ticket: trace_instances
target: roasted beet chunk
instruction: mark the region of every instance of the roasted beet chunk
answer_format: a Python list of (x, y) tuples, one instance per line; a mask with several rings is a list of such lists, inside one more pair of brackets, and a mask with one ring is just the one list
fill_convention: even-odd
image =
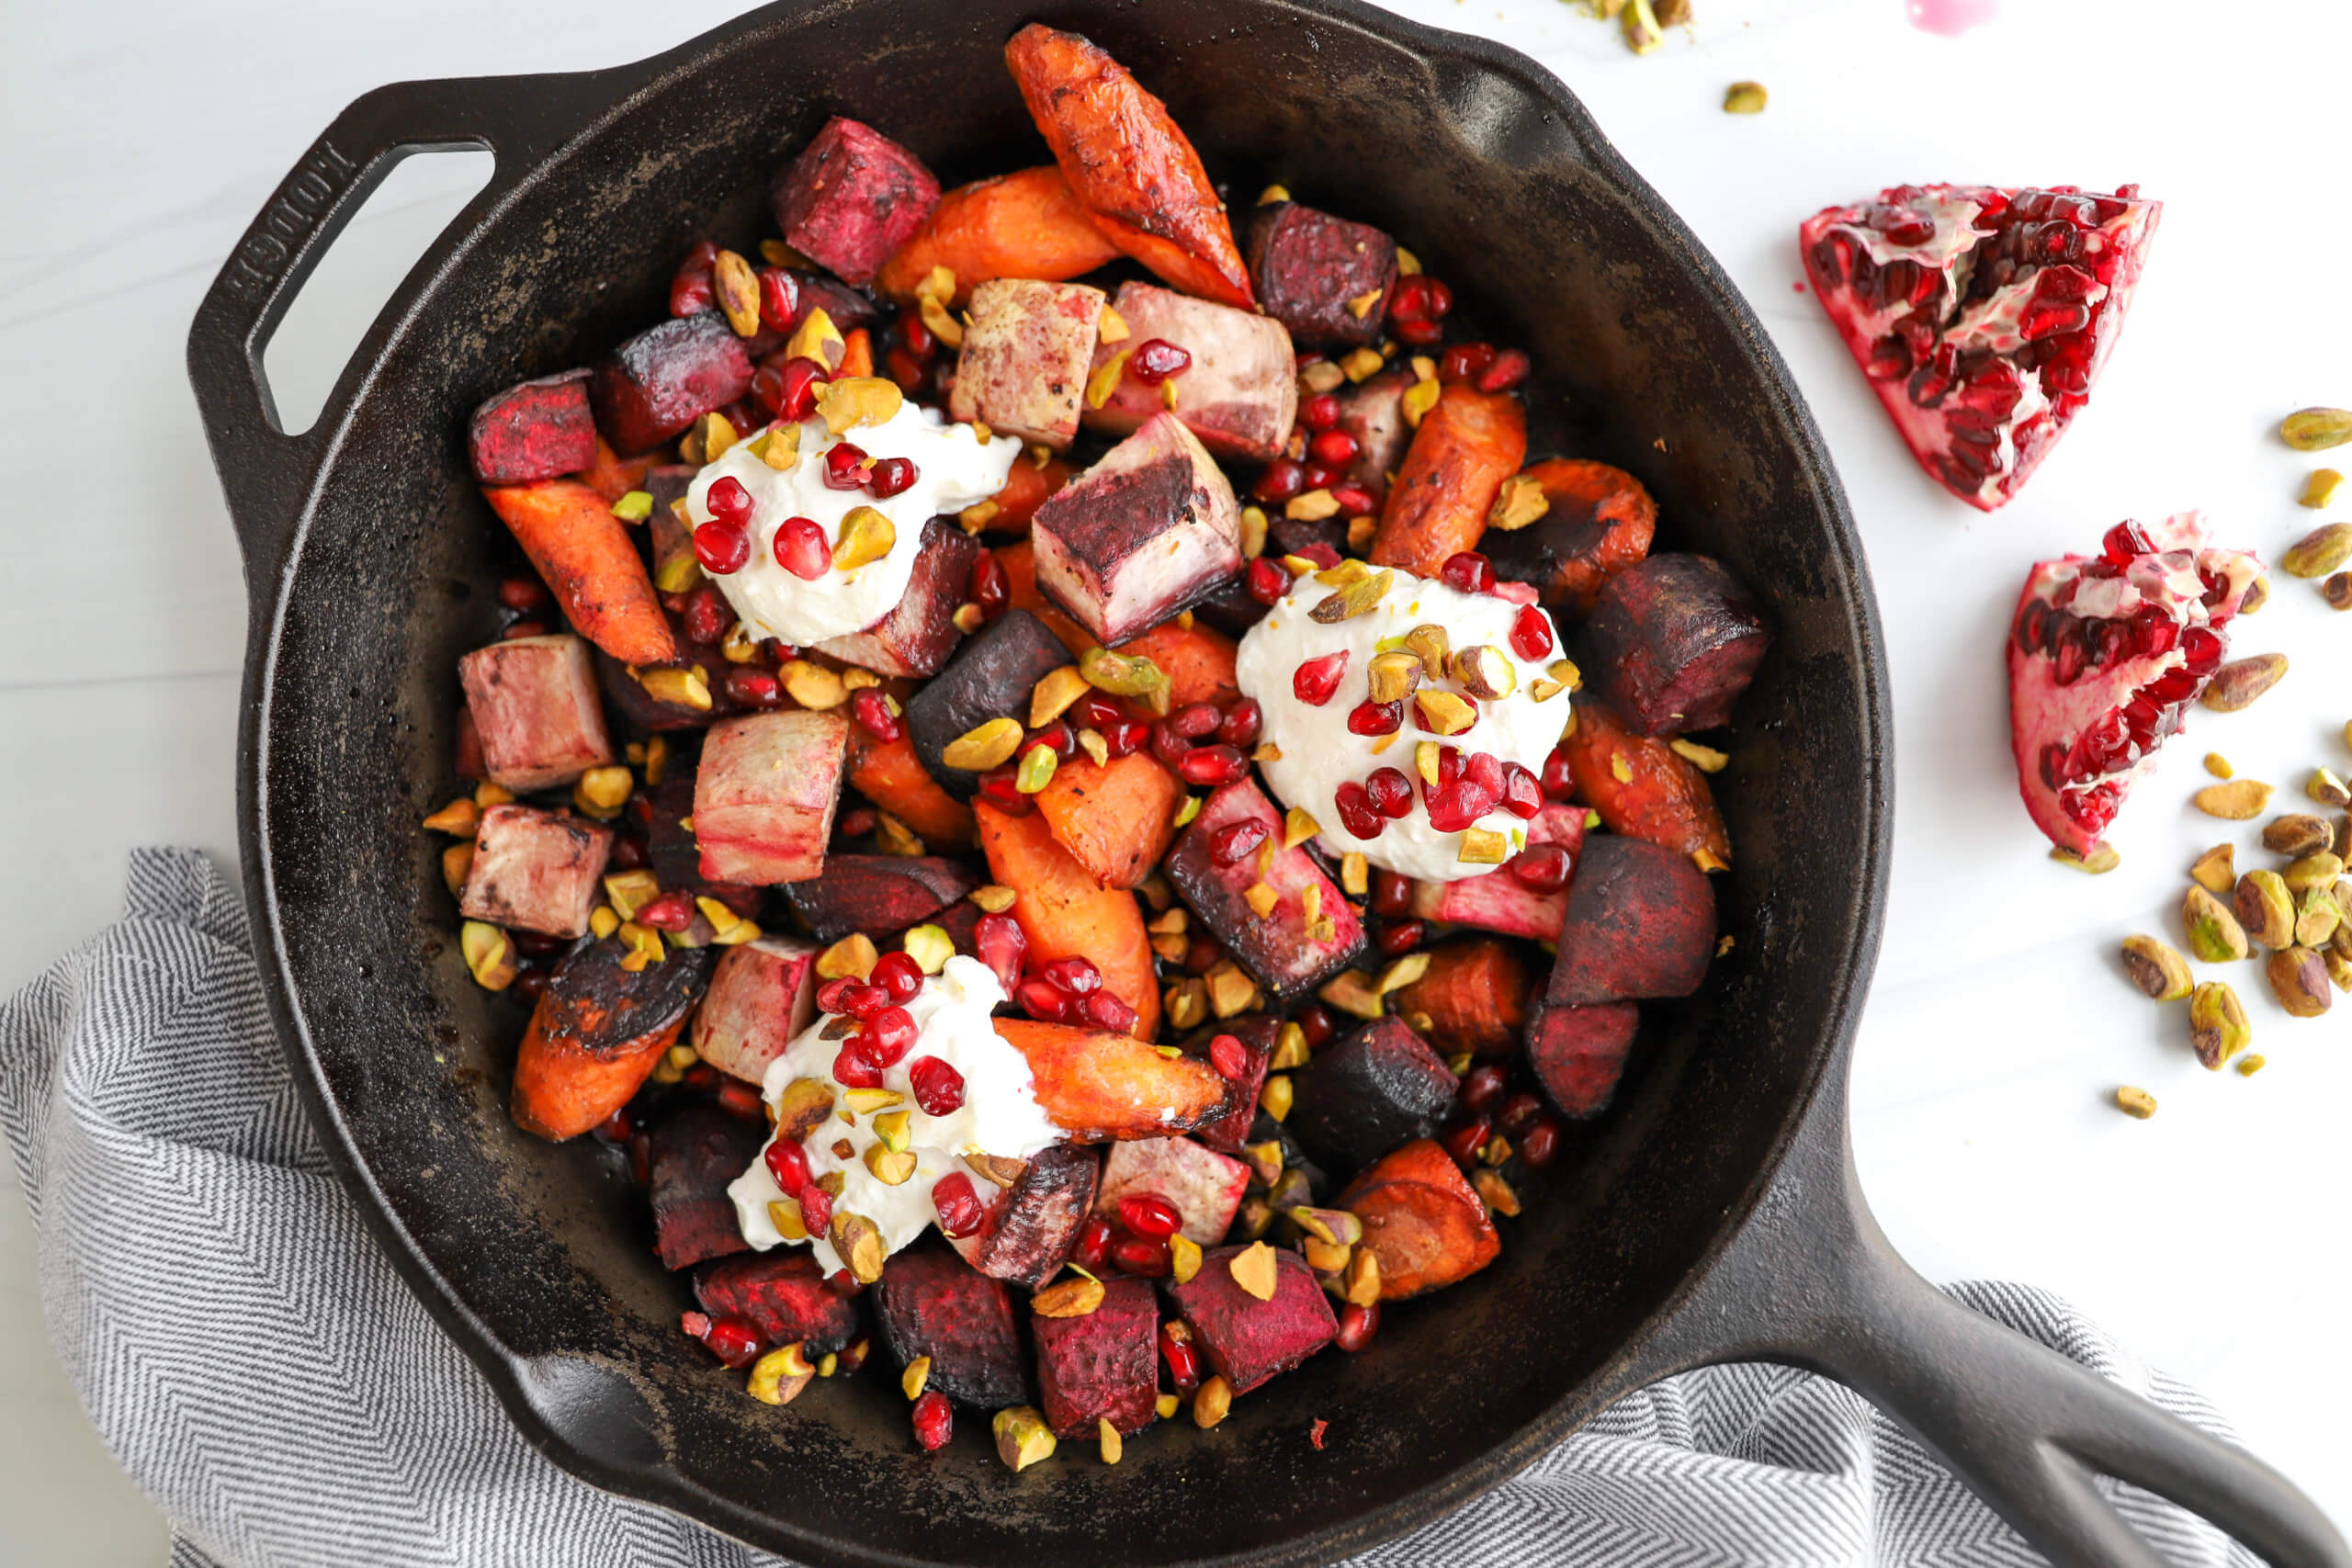
[(555, 478), (585, 468), (594, 459), (597, 434), (588, 399), (586, 368), (515, 384), (488, 400), (475, 410), (469, 425), (469, 454), (477, 479), (487, 485), (518, 484)]
[(1657, 844), (1615, 835), (1598, 835), (1588, 841), (1573, 884), (1545, 998), (1555, 1006), (1688, 996), (1701, 984), (1716, 942), (1716, 915), (1713, 888), (1688, 856)]
[[(1072, 1254), (1080, 1228), (1092, 1206), (1101, 1174), (1098, 1151), (1091, 1146), (1056, 1144), (1029, 1159), (1024, 1172), (992, 1201), (988, 1218), (979, 1233), (953, 1240), (956, 1250), (981, 1272), (1034, 1289), (1051, 1279)], [(989, 1184), (975, 1180), (985, 1197)]]
[(1181, 1233), (1204, 1247), (1223, 1239), (1242, 1200), (1250, 1169), (1240, 1161), (1207, 1148), (1187, 1137), (1136, 1139), (1112, 1144), (1106, 1156), (1095, 1207), (1098, 1212), (1116, 1219), (1121, 1200), (1140, 1195), (1159, 1196), (1177, 1211)]
[(1105, 1280), (1103, 1299), (1093, 1313), (1064, 1318), (1032, 1316), (1042, 1409), (1055, 1435), (1064, 1438), (1091, 1438), (1104, 1418), (1124, 1435), (1133, 1436), (1150, 1425), (1156, 1416), (1158, 1303), (1153, 1286), (1141, 1279)]
[(739, 1315), (752, 1322), (764, 1343), (772, 1348), (799, 1342), (812, 1359), (845, 1347), (858, 1333), (859, 1317), (855, 1298), (842, 1296), (827, 1287), (814, 1257), (803, 1247), (746, 1256), (740, 1255), (707, 1266), (698, 1272), (695, 1283), (696, 1301), (708, 1314)]
[(925, 523), (913, 571), (905, 594), (891, 613), (867, 628), (816, 643), (816, 650), (883, 675), (919, 677), (933, 675), (947, 661), (962, 636), (953, 621), (956, 608), (966, 601), (972, 569), (985, 547), (953, 525), (933, 517)]
[[(1090, 375), (1107, 375), (1111, 363), (1124, 356), (1122, 372), (1099, 406), (1090, 406), (1081, 417), (1087, 428), (1114, 434), (1127, 434), (1165, 409), (1170, 388), (1174, 389), (1174, 415), (1213, 453), (1263, 461), (1278, 457), (1295, 420), (1297, 370), (1290, 340), (1278, 321), (1143, 283), (1123, 284), (1113, 305), (1129, 330), (1126, 339), (1095, 345)], [(1137, 374), (1136, 366), (1169, 360), (1168, 347), (1182, 351), (1186, 363), (1156, 382)]]
[(459, 675), (475, 728), (487, 777), (508, 789), (527, 792), (575, 781), (587, 768), (609, 764), (616, 759), (600, 705), (589, 644), (578, 637), (560, 634), (513, 639), (478, 649), (459, 658)]
[(875, 1290), (876, 1313), (886, 1346), (900, 1369), (920, 1356), (931, 1358), (927, 1384), (957, 1403), (992, 1410), (1025, 1401), (1028, 1384), (1010, 1294), (1003, 1281), (978, 1272), (952, 1252), (922, 1246), (891, 1256)]
[(700, 415), (741, 397), (750, 386), (752, 367), (742, 343), (717, 311), (666, 321), (623, 342), (595, 370), (589, 389), (598, 425), (616, 448), (625, 454), (645, 451), (681, 433)]
[(1623, 1074), (1638, 1023), (1638, 1009), (1632, 1003), (1542, 1007), (1529, 1026), (1526, 1038), (1529, 1059), (1544, 1091), (1563, 1112), (1578, 1120), (1596, 1116), (1608, 1106)]
[(746, 1250), (733, 1202), (727, 1190), (758, 1154), (765, 1134), (762, 1125), (728, 1113), (707, 1100), (684, 1104), (662, 1118), (650, 1134), (649, 1196), (656, 1230), (656, 1251), (663, 1266), (673, 1270)]
[(1172, 414), (1155, 416), (1039, 508), (1032, 521), (1036, 581), (1043, 592), (1105, 646), (1124, 641), (1173, 617), (1240, 571), (1238, 506), (1229, 482), (1193, 433)]
[(1728, 722), (1735, 702), (1747, 688), (1772, 639), (1754, 598), (1719, 562), (1700, 555), (1659, 554), (1611, 579), (1600, 593), (1583, 630), (1584, 667), (1597, 694), (1642, 735), (1708, 729)]
[(1600, 462), (1579, 459), (1546, 459), (1524, 470), (1541, 487), (1547, 507), (1541, 518), (1515, 531), (1488, 530), (1478, 545), (1502, 581), (1528, 583), (1537, 589), (1542, 604), (1558, 614), (1577, 618), (1589, 613), (1604, 583), (1645, 558), (1653, 538), (1657, 508), (1647, 491), (1633, 475)]
[(1272, 1298), (1261, 1302), (1233, 1279), (1229, 1265), (1246, 1248), (1227, 1246), (1205, 1252), (1196, 1277), (1185, 1284), (1168, 1286), (1168, 1293), (1192, 1327), (1212, 1371), (1228, 1381), (1236, 1393), (1245, 1393), (1296, 1366), (1326, 1346), (1338, 1331), (1334, 1312), (1302, 1256), (1286, 1250), (1276, 1250), (1276, 1291)]
[(1227, 1154), (1236, 1154), (1250, 1139), (1250, 1128), (1257, 1113), (1257, 1103), (1278, 1038), (1280, 1021), (1268, 1014), (1248, 1014), (1216, 1021), (1182, 1043), (1188, 1055), (1212, 1060), (1211, 1046), (1219, 1034), (1230, 1034), (1243, 1044), (1242, 1071), (1234, 1080), (1233, 1107), (1222, 1116), (1195, 1129), (1193, 1135), (1206, 1147)]
[(1090, 286), (996, 278), (973, 289), (966, 332), (950, 395), (950, 414), (957, 423), (986, 423), (995, 433), (1062, 449), (1075, 438), (1105, 296)]
[(1372, 1021), (1315, 1056), (1312, 1066), (1295, 1077), (1295, 1105), (1283, 1125), (1317, 1163), (1343, 1171), (1358, 1170), (1403, 1143), (1431, 1135), (1453, 1102), (1457, 1082), (1443, 1062), (1410, 1027), (1394, 1016)]
[(691, 1041), (699, 1056), (720, 1071), (751, 1083), (761, 1083), (766, 1068), (814, 1019), (814, 946), (787, 937), (769, 936), (725, 950), (693, 1021)]
[[(1163, 863), (1163, 871), (1183, 902), (1279, 1004), (1295, 998), (1351, 963), (1364, 947), (1360, 917), (1302, 845), (1277, 851), (1262, 874), (1252, 852), (1227, 865), (1218, 865), (1215, 850), (1222, 832), (1246, 821), (1259, 823), (1277, 846), (1282, 842), (1283, 818), (1252, 780), (1246, 778), (1213, 792), (1193, 821), (1183, 829)], [(1250, 887), (1261, 881), (1278, 898), (1271, 914), (1261, 918), (1245, 897)], [(1307, 889), (1317, 888), (1318, 919), (1332, 922), (1322, 935), (1305, 918)]]
[(830, 119), (796, 159), (775, 177), (769, 193), (773, 211), (786, 243), (854, 285), (864, 286), (922, 224), (941, 197), (937, 181), (911, 152), (861, 122), (837, 116)]
[(1351, 347), (1373, 344), (1379, 338), (1396, 276), (1396, 245), (1387, 234), (1293, 201), (1261, 204), (1251, 211), (1246, 250), (1249, 269), (1261, 307), (1303, 343), (1317, 346)]
[(709, 880), (753, 885), (787, 883), (816, 876), (822, 871), (838, 798), (849, 720), (841, 710), (828, 712), (795, 711), (746, 716), (713, 727), (707, 739), (696, 773), (694, 817), (702, 875)]
[(786, 885), (785, 897), (820, 941), (830, 944), (857, 931), (879, 936), (925, 920), (978, 887), (978, 880), (963, 863), (936, 856), (842, 855), (830, 856), (822, 876)]
[(586, 931), (592, 905), (611, 849), (613, 830), (568, 815), (514, 804), (500, 804), (483, 812), (478, 828), (474, 855), (458, 900), (461, 915), (505, 928), (574, 939)]
[(1009, 611), (965, 643), (943, 671), (907, 700), (904, 717), (910, 739), (922, 764), (949, 794), (968, 801), (977, 792), (977, 773), (947, 766), (943, 758), (947, 745), (992, 718), (1010, 716), (1025, 719), (1035, 684), (1050, 671), (1072, 661), (1067, 649), (1035, 616), (1017, 609)]

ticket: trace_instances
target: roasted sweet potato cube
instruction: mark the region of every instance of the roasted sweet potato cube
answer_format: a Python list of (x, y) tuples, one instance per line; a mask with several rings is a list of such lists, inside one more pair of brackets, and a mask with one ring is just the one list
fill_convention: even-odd
[(1582, 631), (1582, 663), (1596, 694), (1637, 733), (1652, 736), (1710, 728), (1725, 724), (1772, 641), (1755, 598), (1719, 562), (1703, 555), (1669, 553), (1654, 556), (1611, 578), (1600, 592)]
[(673, 1270), (746, 1250), (729, 1186), (758, 1154), (766, 1135), (763, 1124), (729, 1114), (709, 1101), (695, 1100), (673, 1109), (653, 1126), (649, 1142), (649, 1196), (655, 1226), (657, 1254), (664, 1268)]
[(1000, 278), (974, 288), (949, 404), (953, 420), (985, 423), (996, 433), (1062, 450), (1075, 438), (1105, 294), (1086, 285)]
[[(987, 1219), (979, 1232), (950, 1241), (969, 1265), (988, 1275), (1035, 1290), (1051, 1279), (1071, 1257), (1080, 1226), (1091, 1211), (1100, 1178), (1099, 1151), (1084, 1145), (1054, 1145), (1029, 1158), (1023, 1175), (991, 1201)], [(985, 1195), (992, 1185), (975, 1175), (976, 1187)]]
[(903, 733), (891, 741), (881, 741), (861, 724), (853, 724), (849, 732), (848, 777), (851, 785), (881, 810), (897, 818), (930, 847), (966, 850), (977, 845), (977, 827), (968, 806), (948, 794), (923, 766), (910, 739)]
[(952, 617), (967, 597), (971, 570), (985, 547), (954, 525), (934, 517), (925, 522), (915, 565), (906, 593), (891, 613), (869, 627), (814, 644), (816, 650), (885, 676), (929, 677), (945, 664), (963, 636)]
[(1730, 863), (1732, 849), (1725, 825), (1713, 799), (1706, 775), (1662, 739), (1636, 735), (1623, 726), (1611, 709), (1586, 692), (1574, 698), (1575, 725), (1561, 741), (1579, 799), (1591, 807), (1611, 833), (1641, 839), (1694, 856), (1704, 855), (1718, 868)]
[(947, 745), (992, 718), (1012, 716), (1026, 722), (1033, 688), (1046, 673), (1072, 662), (1069, 650), (1036, 617), (1023, 610), (1012, 608), (966, 641), (937, 676), (918, 689), (906, 702), (904, 717), (909, 738), (922, 765), (952, 796), (967, 801), (976, 794), (978, 774), (969, 770), (949, 767), (943, 757)]
[(598, 428), (624, 455), (643, 452), (679, 434), (704, 413), (742, 397), (750, 386), (753, 367), (742, 342), (717, 311), (709, 310), (660, 323), (623, 342), (595, 367), (589, 389)]
[[(1417, 881), (1412, 894), (1411, 913), (1418, 919), (1464, 925), (1540, 941), (1555, 939), (1568, 906), (1566, 887), (1549, 894), (1528, 888), (1504, 867), (1492, 872), (1451, 882)], [(1566, 850), (1573, 862), (1584, 840), (1584, 808), (1551, 801), (1527, 825), (1529, 845), (1557, 844)]]
[(1442, 1056), (1464, 1052), (1488, 1058), (1510, 1055), (1519, 1049), (1535, 976), (1520, 945), (1490, 936), (1462, 936), (1442, 942), (1430, 950), (1430, 963), (1421, 978), (1392, 994), (1396, 1014), (1409, 1020), (1423, 1014), (1430, 1020), (1425, 1037)]
[(1316, 1162), (1340, 1172), (1360, 1169), (1406, 1142), (1431, 1136), (1454, 1102), (1458, 1080), (1419, 1034), (1397, 1017), (1389, 1016), (1369, 1022), (1317, 1055), (1311, 1066), (1293, 1077), (1295, 1104), (1283, 1125)]
[(785, 896), (820, 942), (830, 943), (858, 931), (878, 937), (926, 920), (979, 886), (979, 880), (965, 863), (941, 857), (840, 854), (828, 859), (821, 877), (787, 884)]
[(554, 478), (586, 468), (596, 457), (597, 434), (587, 390), (588, 369), (577, 369), (519, 383), (492, 396), (475, 409), (469, 424), (469, 449), (475, 474), (481, 484), (505, 485)]
[(1482, 537), (1481, 546), (1500, 579), (1534, 585), (1544, 604), (1559, 614), (1579, 617), (1589, 612), (1600, 589), (1611, 578), (1643, 560), (1651, 545), (1657, 516), (1656, 503), (1634, 476), (1601, 462), (1578, 459), (1550, 459), (1529, 466), (1525, 473), (1538, 481), (1548, 507), (1542, 517), (1517, 531), (1493, 531)]
[(1054, 1434), (1062, 1438), (1093, 1438), (1105, 1418), (1125, 1436), (1139, 1433), (1156, 1419), (1159, 1313), (1157, 1294), (1149, 1281), (1130, 1278), (1106, 1279), (1102, 1301), (1091, 1314), (1069, 1317), (1032, 1316), (1042, 1410)]
[(1558, 1006), (1688, 996), (1702, 982), (1718, 937), (1712, 885), (1687, 856), (1660, 845), (1616, 835), (1598, 835), (1589, 840), (1569, 893), (1569, 902), (1546, 992), (1546, 1001)]
[(1161, 386), (1148, 385), (1129, 373), (1121, 376), (1099, 407), (1089, 406), (1080, 417), (1088, 429), (1117, 435), (1127, 434), (1167, 408), (1165, 387), (1175, 389), (1174, 413), (1211, 453), (1263, 462), (1280, 455), (1296, 417), (1296, 366), (1290, 336), (1277, 320), (1136, 282), (1121, 285), (1113, 307), (1130, 330), (1126, 340), (1095, 345), (1090, 375), (1153, 339), (1171, 344), (1189, 354), (1190, 364)]
[(1174, 1134), (1187, 1132), (1233, 1109), (1234, 1092), (1205, 1061), (1183, 1056), (1168, 1057), (1134, 1035), (1012, 1017), (995, 1019), (995, 1032), (1022, 1053), (1033, 1074), (1033, 1092), (1048, 1119), (1073, 1137), (1097, 1142)]
[(1182, 1218), (1181, 1234), (1206, 1247), (1224, 1239), (1242, 1200), (1250, 1174), (1249, 1166), (1186, 1137), (1138, 1139), (1113, 1144), (1106, 1156), (1095, 1210), (1116, 1218), (1118, 1200), (1136, 1193), (1156, 1194), (1175, 1207)]
[(702, 1059), (722, 1072), (755, 1085), (762, 1082), (767, 1067), (814, 1019), (815, 946), (790, 937), (769, 936), (726, 949), (718, 960), (709, 987), (695, 1015), (689, 1040)]
[(1281, 1021), (1269, 1014), (1252, 1013), (1214, 1022), (1182, 1042), (1186, 1055), (1207, 1060), (1211, 1044), (1218, 1034), (1230, 1034), (1244, 1045), (1245, 1067), (1229, 1092), (1231, 1110), (1195, 1127), (1192, 1136), (1210, 1149), (1234, 1155), (1252, 1139), (1252, 1125), (1259, 1113), (1258, 1102), (1278, 1038)]
[(1530, 1062), (1545, 1093), (1565, 1114), (1577, 1119), (1590, 1119), (1606, 1109), (1624, 1071), (1638, 1023), (1638, 1009), (1632, 1002), (1579, 1006), (1542, 1006), (1527, 1028), (1526, 1042)]
[(1154, 757), (1138, 751), (1098, 764), (1082, 755), (1058, 764), (1055, 774), (1032, 797), (1035, 809), (1046, 818), (1057, 840), (1095, 879), (1108, 888), (1130, 888), (1144, 879), (1156, 867), (1174, 833), (1173, 816), (1185, 792), (1182, 784)]
[(608, 859), (614, 836), (611, 829), (570, 815), (512, 803), (492, 806), (482, 813), (476, 835), (474, 854), (458, 902), (461, 915), (505, 928), (573, 939), (585, 932), (598, 884)]
[[(1189, 908), (1279, 1005), (1296, 998), (1356, 960), (1365, 945), (1363, 922), (1339, 888), (1301, 845), (1281, 851), (1283, 818), (1250, 778), (1215, 790), (1177, 840), (1163, 863), (1164, 874)], [(1254, 852), (1229, 867), (1216, 864), (1212, 846), (1219, 831), (1250, 819), (1263, 825), (1276, 849), (1262, 874)], [(1249, 901), (1248, 891), (1261, 882), (1277, 896), (1271, 913), (1261, 918)], [(1317, 905), (1317, 919), (1331, 921), (1327, 934), (1317, 935), (1305, 912), (1310, 889)]]
[(1250, 214), (1245, 254), (1261, 307), (1303, 344), (1341, 349), (1374, 344), (1380, 336), (1396, 275), (1396, 243), (1383, 231), (1289, 200), (1261, 204)]
[(557, 965), (537, 1002), (517, 1055), (510, 1105), (511, 1116), (522, 1130), (557, 1142), (591, 1130), (628, 1101), (677, 1036), (716, 964), (718, 948), (681, 950), (633, 972), (620, 965), (629, 950), (615, 937), (577, 948)]
[(820, 1268), (807, 1247), (790, 1247), (760, 1254), (735, 1256), (699, 1269), (694, 1284), (698, 1303), (709, 1314), (741, 1316), (752, 1324), (765, 1344), (774, 1348), (799, 1342), (812, 1359), (842, 1348), (858, 1335), (860, 1319), (855, 1297), (843, 1296), (826, 1286)]
[(848, 721), (844, 710), (759, 713), (728, 720), (709, 730), (696, 772), (693, 818), (703, 877), (710, 880), (759, 886), (816, 877), (822, 870), (839, 794)]
[(1454, 1283), (1490, 1264), (1499, 1252), (1499, 1239), (1481, 1201), (1450, 1156), (1434, 1141), (1421, 1139), (1400, 1147), (1358, 1177), (1333, 1202), (1358, 1216), (1365, 1230), (1363, 1243), (1379, 1261), (1382, 1300), (1403, 1299)]
[(1329, 1344), (1338, 1332), (1334, 1311), (1302, 1256), (1285, 1249), (1276, 1250), (1276, 1290), (1272, 1298), (1261, 1302), (1233, 1279), (1230, 1262), (1246, 1248), (1236, 1246), (1207, 1250), (1193, 1280), (1166, 1287), (1168, 1294), (1194, 1332), (1195, 1341), (1215, 1373), (1227, 1379), (1236, 1393), (1249, 1393), (1280, 1373), (1292, 1370)]
[(495, 643), (460, 657), (458, 669), (489, 779), (513, 791), (528, 792), (573, 782), (589, 768), (611, 764), (616, 758), (605, 721), (589, 644), (575, 635), (555, 634)]
[(874, 1291), (876, 1314), (886, 1348), (901, 1369), (919, 1357), (931, 1358), (926, 1385), (957, 1403), (991, 1411), (1026, 1400), (1028, 1381), (1010, 1293), (1003, 1280), (978, 1271), (952, 1251), (922, 1246), (891, 1256)]
[(922, 224), (941, 197), (938, 182), (910, 151), (861, 122), (835, 115), (772, 183), (769, 201), (786, 243), (853, 285), (863, 286)]

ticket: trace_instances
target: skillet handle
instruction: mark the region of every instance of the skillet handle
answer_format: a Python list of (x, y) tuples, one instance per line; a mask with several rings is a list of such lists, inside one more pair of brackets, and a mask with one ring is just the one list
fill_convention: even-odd
[[(258, 606), (271, 601), (309, 502), (318, 462), (334, 441), (361, 375), (404, 324), (406, 300), (466, 251), (481, 217), (509, 197), (551, 150), (584, 122), (583, 103), (609, 103), (601, 79), (624, 77), (628, 72), (598, 72), (570, 79), (582, 85), (551, 90), (550, 77), (473, 78), (396, 84), (371, 91), (348, 105), (296, 164), (232, 251), (196, 312), (188, 344), (189, 371), (211, 451), (243, 549), (250, 600)], [(412, 152), (488, 148), (496, 158), (492, 177), (419, 260), (347, 365), (312, 428), (298, 436), (284, 431), (262, 367), (262, 353), (302, 286), (342, 229), (390, 171)]]
[(2205, 1517), (2276, 1568), (2352, 1568), (2352, 1550), (2318, 1507), (2278, 1472), (2043, 1346), (1980, 1314), (1931, 1286), (1897, 1256), (1871, 1216), (1855, 1180), (1841, 1086), (1826, 1089), (1750, 1220), (1638, 1359), (1645, 1378), (1714, 1362), (1758, 1359), (1798, 1365), (1842, 1382), (1886, 1412), (2058, 1568), (2164, 1568), (2164, 1561), (2092, 1483), (2098, 1472), (2129, 1482)]

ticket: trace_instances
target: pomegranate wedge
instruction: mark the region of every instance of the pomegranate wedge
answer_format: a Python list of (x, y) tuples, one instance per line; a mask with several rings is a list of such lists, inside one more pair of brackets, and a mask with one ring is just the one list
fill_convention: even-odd
[(2013, 498), (2083, 405), (2118, 336), (2162, 209), (2128, 184), (2109, 196), (2069, 187), (2021, 188), (1935, 185), (1887, 188), (1871, 201), (1824, 209), (1800, 226), (1802, 257), (1816, 295), (1917, 459), (1934, 479), (1961, 499), (1988, 513)]
[(2198, 697), (2226, 657), (2227, 629), (2262, 570), (2252, 554), (2208, 547), (2202, 515), (2188, 512), (2150, 527), (2128, 521), (2109, 530), (2096, 558), (2071, 555), (2033, 567), (2012, 621), (2007, 650), (2013, 741), (2021, 795), (2037, 826), (2059, 847), (2087, 856), (2163, 741), (2181, 728), (2182, 711)]

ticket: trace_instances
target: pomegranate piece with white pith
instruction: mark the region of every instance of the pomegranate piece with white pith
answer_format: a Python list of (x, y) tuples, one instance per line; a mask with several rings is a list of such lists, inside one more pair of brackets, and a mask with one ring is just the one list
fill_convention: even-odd
[(1935, 185), (1885, 188), (1874, 200), (1824, 209), (1800, 226), (1801, 254), (1815, 291), (1911, 449), (1929, 474), (1959, 498), (1989, 513), (2014, 496), (2084, 404), (2120, 329), (2162, 209), (2127, 184), (2109, 196), (2064, 186), (2048, 188)]
[(2209, 547), (2202, 515), (2189, 512), (2150, 526), (2126, 521), (2107, 532), (2098, 557), (2067, 556), (2036, 564), (2027, 581), (2012, 622), (2007, 646), (2013, 743), (2023, 799), (2037, 826), (2059, 847), (2088, 856), (2129, 791), (2227, 656), (2227, 629), (2262, 570), (2250, 553)]

